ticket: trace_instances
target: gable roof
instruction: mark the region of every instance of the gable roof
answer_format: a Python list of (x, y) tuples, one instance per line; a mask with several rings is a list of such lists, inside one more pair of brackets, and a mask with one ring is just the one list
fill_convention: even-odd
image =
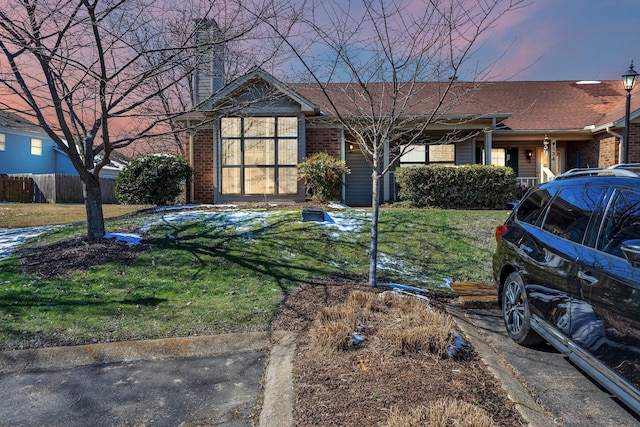
[(272, 87), (278, 92), (284, 95), (294, 102), (300, 105), (302, 112), (308, 114), (319, 114), (318, 106), (314, 104), (298, 92), (291, 89), (285, 84), (281, 82), (270, 74), (266, 72), (259, 67), (255, 67), (246, 74), (237, 78), (228, 84), (213, 96), (211, 105), (214, 106), (222, 103), (244, 88), (252, 84), (257, 81), (261, 81), (265, 82)]

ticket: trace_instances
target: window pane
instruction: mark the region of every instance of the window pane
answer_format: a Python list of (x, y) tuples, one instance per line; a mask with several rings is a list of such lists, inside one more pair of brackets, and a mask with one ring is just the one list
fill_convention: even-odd
[(411, 145), (408, 150), (401, 156), (400, 161), (402, 163), (426, 163), (426, 145)]
[(274, 194), (275, 186), (275, 168), (245, 168), (245, 194)]
[(593, 188), (576, 187), (563, 189), (554, 200), (544, 221), (543, 229), (561, 237), (578, 243), (582, 243), (590, 218), (603, 192), (602, 188)]
[(298, 121), (296, 117), (278, 117), (278, 137), (298, 137)]
[(241, 148), (240, 139), (222, 139), (222, 166), (233, 165), (241, 165)]
[(0, 133), (0, 151), (5, 151), (6, 147), (5, 146), (5, 134)]
[(236, 117), (225, 117), (221, 119), (221, 133), (222, 137), (237, 137), (237, 138), (241, 137), (241, 119)]
[(240, 194), (240, 168), (222, 168), (222, 186), (221, 190), (222, 194)]
[(261, 139), (259, 140), (245, 140), (245, 150), (244, 157), (245, 165), (275, 165), (275, 141), (270, 139)]
[(298, 162), (298, 155), (297, 151), (298, 141), (297, 139), (279, 139), (278, 142), (278, 165), (296, 165)]
[(497, 149), (492, 149), (491, 153), (492, 161), (492, 165), (499, 166), (506, 166), (506, 153), (505, 149), (499, 148)]
[(548, 190), (540, 190), (533, 193), (520, 204), (517, 209), (517, 219), (520, 221), (531, 224), (535, 224), (552, 196)]
[(597, 248), (605, 252), (621, 257), (623, 257), (621, 246), (624, 241), (635, 239), (640, 239), (640, 193), (627, 190), (623, 190), (617, 198), (607, 213), (604, 221), (602, 227), (598, 241)]
[(282, 167), (284, 168), (279, 168), (278, 194), (297, 194), (297, 168), (286, 168)]
[(244, 119), (244, 129), (245, 137), (275, 137), (275, 117), (250, 117)]
[(42, 153), (42, 140), (33, 138), (31, 140), (31, 154), (34, 155), (41, 155)]
[(452, 144), (437, 144), (433, 145), (429, 145), (429, 162), (455, 162), (455, 146)]

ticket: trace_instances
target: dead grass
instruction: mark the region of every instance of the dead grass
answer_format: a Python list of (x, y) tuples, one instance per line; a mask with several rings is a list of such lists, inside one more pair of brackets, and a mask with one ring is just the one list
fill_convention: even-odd
[[(387, 357), (397, 357), (409, 354), (426, 354), (438, 359), (446, 358), (455, 336), (455, 323), (448, 314), (432, 309), (424, 300), (388, 292), (377, 294), (357, 290), (351, 292), (344, 303), (324, 308), (318, 313), (310, 331), (312, 339), (312, 353), (324, 357), (354, 349), (357, 345), (353, 343), (352, 336), (354, 332), (360, 333), (376, 341), (376, 346), (382, 349)], [(453, 400), (437, 401), (429, 407), (422, 408), (407, 416), (396, 415), (391, 417), (389, 426), (454, 426), (467, 424), (447, 424), (447, 420), (464, 419), (473, 412), (473, 420), (478, 418), (475, 412), (483, 412), (480, 408)], [(489, 426), (494, 424), (475, 423), (474, 426)], [(488, 417), (490, 423), (492, 419)]]
[(484, 410), (478, 406), (455, 399), (444, 398), (446, 399), (440, 399), (426, 406), (420, 407), (408, 414), (404, 414), (396, 408), (393, 409), (385, 427), (421, 427), (425, 426), (436, 427), (494, 427), (495, 424), (491, 416)]
[(388, 292), (377, 295), (360, 291), (353, 291), (344, 303), (324, 308), (317, 315), (311, 329), (312, 351), (319, 355), (326, 355), (349, 350), (354, 348), (351, 335), (355, 332), (374, 337), (389, 356), (398, 356), (410, 353), (421, 353), (430, 354), (438, 358), (446, 357), (454, 339), (455, 333), (455, 325), (451, 317), (444, 313), (432, 309), (424, 301), (417, 298), (403, 296)]
[[(86, 213), (84, 205), (80, 204), (58, 204), (36, 203), (29, 204), (9, 203), (0, 203), (0, 227), (7, 228), (17, 228), (47, 225), (55, 225), (86, 221)], [(132, 213), (144, 209), (149, 208), (151, 206), (106, 204), (103, 207), (104, 218), (112, 218)]]

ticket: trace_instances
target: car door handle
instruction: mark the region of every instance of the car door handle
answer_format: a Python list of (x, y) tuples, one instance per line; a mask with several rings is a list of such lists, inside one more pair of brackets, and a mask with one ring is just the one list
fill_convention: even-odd
[(597, 278), (583, 271), (579, 271), (581, 272), (578, 272), (578, 278), (587, 282), (588, 282), (589, 285), (593, 285), (597, 284), (598, 280)]

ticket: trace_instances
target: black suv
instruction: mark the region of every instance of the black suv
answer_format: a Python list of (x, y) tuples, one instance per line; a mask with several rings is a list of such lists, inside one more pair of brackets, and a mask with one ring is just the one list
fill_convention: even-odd
[(532, 345), (546, 340), (620, 399), (635, 412), (640, 414), (640, 165), (619, 165), (609, 169), (577, 169), (558, 176), (554, 180), (531, 188), (503, 225), (496, 228), (497, 249), (493, 257), (493, 273), (498, 289), (499, 301), (507, 331), (511, 338), (522, 345)]

